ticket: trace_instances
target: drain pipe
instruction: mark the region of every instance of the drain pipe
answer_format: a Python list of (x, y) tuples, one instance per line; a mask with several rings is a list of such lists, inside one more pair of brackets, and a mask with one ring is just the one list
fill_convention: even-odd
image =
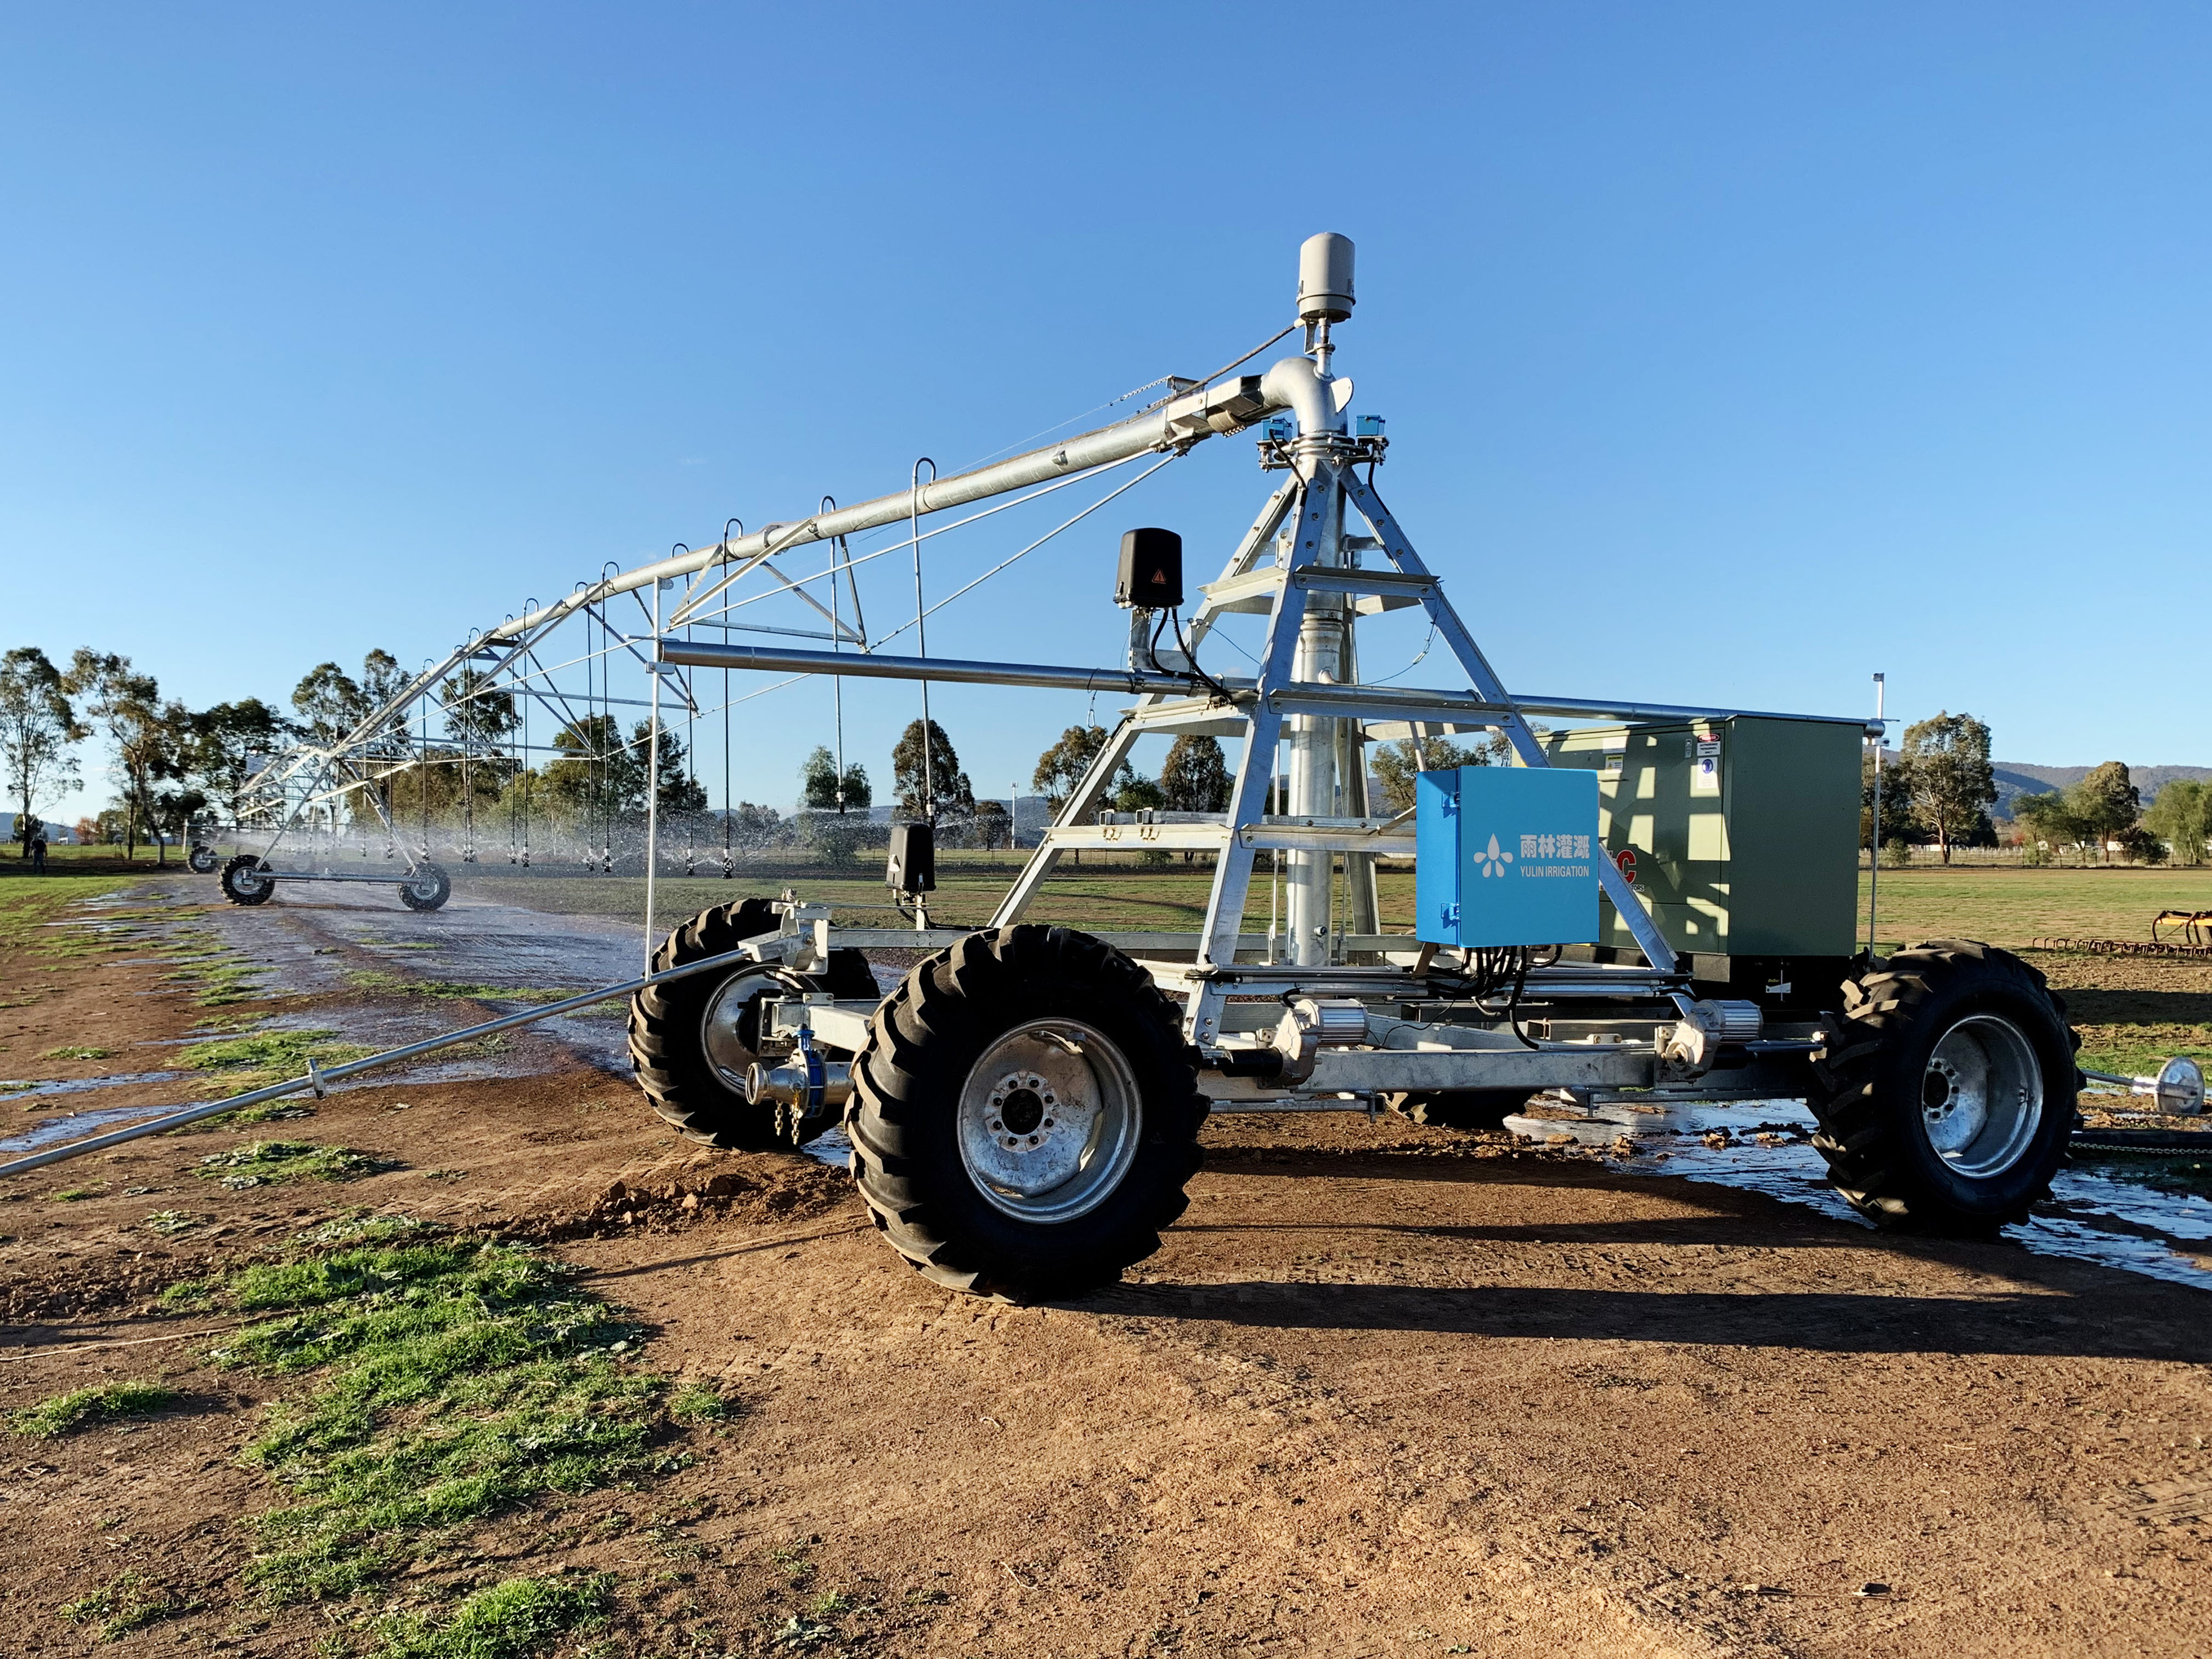
[(168, 1115), (90, 1139), (0, 1164), (0, 1177), (16, 1175), (255, 1104), (305, 1092), (322, 1097), (328, 1084), (501, 1031), (523, 1026), (660, 983), (750, 960), (743, 948), (624, 982), (586, 992), (553, 1004), (494, 1019), (324, 1070), (310, 1063), (307, 1073), (292, 1080)]

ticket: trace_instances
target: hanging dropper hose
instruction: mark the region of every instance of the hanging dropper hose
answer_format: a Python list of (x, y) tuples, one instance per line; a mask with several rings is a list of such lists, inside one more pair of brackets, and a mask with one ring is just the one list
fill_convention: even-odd
[[(723, 842), (721, 878), (726, 880), (732, 878), (734, 863), (732, 838), (731, 748), (732, 703), (730, 670), (722, 670), (723, 711), (724, 807), (722, 816)], [(726, 520), (721, 545), (726, 549), (731, 544), (732, 526), (741, 535), (744, 528), (742, 520), (734, 516)], [(727, 641), (728, 628), (723, 628), (723, 639)]]
[[(846, 784), (842, 708), (842, 675), (830, 676), (833, 690), (834, 801), (840, 817), (846, 811)], [(829, 586), (830, 600), (831, 640), (833, 653), (841, 653), (843, 630), (840, 617), (840, 599), (837, 580), (837, 566), (840, 556), (847, 551), (844, 537), (834, 538), (831, 545), (831, 568)], [(835, 497), (826, 494), (821, 497), (818, 511), (825, 514), (836, 509)]]
[[(937, 478), (937, 465), (931, 458), (919, 458), (914, 465), (910, 511), (910, 533), (913, 552), (918, 654), (927, 659), (926, 610), (924, 606), (919, 519), (921, 509), (921, 467), (929, 465), (932, 483)], [(923, 818), (933, 825), (936, 815), (933, 781), (933, 750), (928, 679), (921, 680), (921, 742), (923, 767)]]

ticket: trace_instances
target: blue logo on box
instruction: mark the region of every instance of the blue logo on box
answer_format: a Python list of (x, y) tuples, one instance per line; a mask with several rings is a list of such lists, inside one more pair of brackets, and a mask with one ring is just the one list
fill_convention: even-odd
[(1599, 882), (1594, 859), (1606, 856), (1598, 841), (1598, 780), (1595, 772), (1582, 769), (1471, 767), (1420, 774), (1417, 781), (1416, 937), (1426, 942), (1484, 948), (1595, 942), (1599, 936)]

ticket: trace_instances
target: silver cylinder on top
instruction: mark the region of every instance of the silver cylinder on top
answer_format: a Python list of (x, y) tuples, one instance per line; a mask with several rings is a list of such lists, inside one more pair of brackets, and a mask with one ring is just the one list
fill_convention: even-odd
[(1348, 317), (1355, 303), (1353, 286), (1354, 245), (1349, 238), (1337, 233), (1322, 233), (1307, 239), (1300, 247), (1297, 313), (1300, 322), (1340, 321)]

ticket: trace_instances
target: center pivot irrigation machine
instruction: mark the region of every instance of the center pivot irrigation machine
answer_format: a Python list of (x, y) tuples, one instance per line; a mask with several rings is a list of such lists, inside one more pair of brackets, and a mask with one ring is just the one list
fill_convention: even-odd
[[(557, 699), (539, 644), (562, 621), (632, 594), (651, 631), (618, 640), (650, 672), (651, 703), (696, 712), (690, 677), (711, 670), (1073, 690), (1133, 699), (985, 927), (932, 926), (935, 840), (927, 821), (894, 830), (890, 880), (913, 927), (855, 929), (794, 895), (707, 908), (660, 939), (630, 993), (629, 1049), (653, 1109), (690, 1138), (723, 1147), (795, 1146), (842, 1122), (860, 1192), (888, 1243), (939, 1284), (1023, 1297), (1075, 1293), (1115, 1279), (1182, 1212), (1208, 1110), (1398, 1109), (1428, 1123), (1492, 1127), (1539, 1091), (1591, 1107), (1790, 1097), (1809, 1102), (1835, 1185), (1881, 1224), (1977, 1233), (2024, 1218), (2063, 1161), (2081, 1079), (2063, 1006), (2032, 965), (1979, 943), (1934, 940), (1879, 959), (1856, 944), (1857, 830), (1865, 720), (1510, 694), (1375, 487), (1388, 442), (1376, 417), (1349, 418), (1352, 383), (1334, 373), (1334, 331), (1354, 310), (1352, 242), (1322, 234), (1302, 247), (1295, 323), (1305, 348), (1264, 370), (1182, 382), (1139, 416), (891, 495), (672, 555), (512, 619), (428, 670), (347, 741), (372, 744), (467, 664), (476, 685)], [(1123, 538), (1118, 601), (1130, 610), (1127, 663), (1086, 668), (927, 656), (919, 565), (927, 515), (1153, 457), (1159, 466), (1216, 436), (1257, 428), (1260, 468), (1281, 479), (1184, 622), (1181, 540), (1158, 529)], [(1200, 932), (1090, 934), (1023, 920), (1062, 857), (1090, 848), (1212, 854), (1212, 888)], [(1101, 808), (1134, 743), (1158, 732), (1242, 740), (1226, 812), (1120, 815)], [(861, 631), (848, 537), (896, 525), (915, 552), (917, 656), (885, 655)], [(1361, 682), (1362, 623), (1418, 607), (1466, 679), (1433, 690)], [(1420, 771), (1413, 807), (1390, 816), (1370, 803), (1367, 745), (1484, 733), (1504, 763)], [(818, 611), (830, 650), (729, 642), (742, 581)], [(299, 803), (370, 776), (374, 766), (342, 744), (265, 769)], [(1249, 675), (1201, 665), (1209, 635), (1237, 612), (1265, 618)], [(1377, 862), (1414, 860), (1416, 920), (1410, 933), (1383, 932)], [(313, 1083), (602, 999), (599, 991), (319, 1075)], [(865, 953), (917, 946), (931, 952), (882, 997)], [(234, 860), (227, 890), (240, 903), (267, 896), (266, 862)], [(795, 581), (773, 559), (810, 543), (829, 545), (827, 569)], [(1247, 931), (1259, 879), (1267, 888), (1266, 932)], [(647, 819), (647, 937), (658, 822)], [(423, 899), (445, 892), (424, 848)]]

